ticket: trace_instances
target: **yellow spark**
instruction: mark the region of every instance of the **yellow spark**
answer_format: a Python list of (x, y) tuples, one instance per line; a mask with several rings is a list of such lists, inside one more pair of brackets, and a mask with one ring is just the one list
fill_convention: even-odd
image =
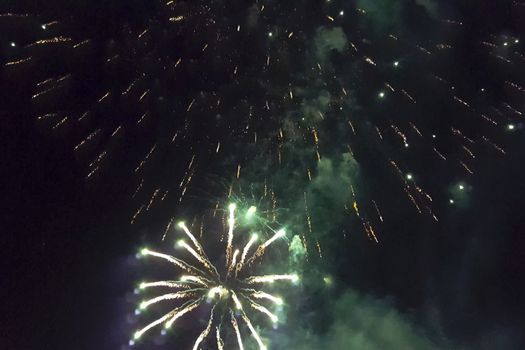
[(260, 337), (255, 329), (251, 323), (251, 322), (247, 316), (243, 311), (242, 313), (242, 317), (246, 324), (250, 330), (252, 334), (252, 335), (257, 342), (261, 350), (266, 350), (267, 348), (262, 341)]
[(251, 284), (260, 283), (272, 283), (279, 280), (286, 280), (294, 282), (298, 282), (299, 278), (297, 274), (291, 274), (289, 275), (273, 275), (255, 276), (251, 276), (246, 279), (247, 282)]
[(161, 301), (177, 299), (185, 298), (191, 295), (193, 291), (183, 291), (181, 292), (171, 293), (159, 296), (140, 303), (140, 309), (145, 309), (150, 305), (157, 303)]
[(221, 337), (219, 327), (216, 327), (216, 331), (217, 349), (219, 350), (223, 350), (224, 348), (224, 342)]
[(148, 211), (152, 205), (160, 190), (160, 188), (157, 188), (153, 193), (150, 199), (149, 203), (146, 208), (146, 211)]
[(208, 285), (201, 277), (190, 275), (183, 275), (182, 277), (181, 275), (180, 281), (185, 282), (190, 281), (188, 282), (192, 282), (206, 286), (208, 286)]
[(468, 173), (473, 174), (475, 173), (462, 161), (459, 161), (459, 162)]
[(178, 245), (184, 248), (200, 262), (211, 272), (213, 272), (213, 269), (211, 265), (210, 265), (205, 257), (198, 253), (183, 240), (178, 240)]
[(204, 255), (204, 249), (195, 237), (189, 230), (185, 224), (185, 223), (181, 221), (181, 222), (178, 223), (178, 227), (182, 228), (186, 235), (188, 236), (199, 252), (200, 254)]
[(242, 310), (242, 305), (235, 292), (232, 289), (231, 294), (232, 292), (232, 298), (235, 304), (235, 305), (238, 310)]
[(137, 340), (146, 332), (157, 325), (162, 323), (169, 319), (171, 316), (172, 318), (172, 313), (170, 312), (158, 319), (149, 324), (145, 327), (135, 332), (133, 337), (136, 341)]
[(23, 64), (23, 63), (28, 62), (32, 60), (32, 57), (26, 57), (28, 58), (21, 59), (14, 61), (8, 62), (4, 65), (6, 66), (10, 66), (14, 65)]
[(401, 90), (404, 95), (412, 102), (415, 104), (416, 102), (414, 98), (403, 89)]
[(166, 322), (165, 327), (166, 328), (170, 328), (175, 321), (182, 316), (196, 308), (200, 303), (200, 299), (191, 304), (181, 310), (177, 312)]
[(234, 252), (231, 265), (230, 264), (229, 271), (233, 270), (234, 266), (235, 268), (237, 258), (240, 252), (239, 249), (236, 249)]
[(132, 224), (134, 224), (135, 221), (138, 216), (141, 212), (145, 206), (143, 205), (140, 206), (140, 207), (135, 213), (132, 218), (131, 223)]
[(101, 129), (98, 129), (96, 130), (90, 134), (82, 141), (74, 147), (75, 152), (77, 150), (89, 141), (91, 140), (97, 135), (101, 132)]
[(110, 94), (110, 91), (109, 91), (101, 97), (99, 98), (98, 102), (100, 103), (104, 101)]
[(148, 29), (145, 29), (144, 31), (139, 34), (137, 38), (139, 39), (143, 36), (148, 32)]
[(380, 211), (378, 206), (376, 202), (373, 199), (372, 201), (373, 203), (379, 218), (381, 222), (383, 222), (383, 218)]
[(195, 97), (190, 103), (188, 106), (186, 111), (189, 112), (195, 101)]
[(369, 57), (365, 57), (365, 61), (370, 64), (374, 66), (376, 66), (376, 63)]
[(271, 319), (273, 323), (277, 323), (278, 321), (278, 317), (267, 309), (267, 308), (263, 306), (253, 302), (251, 302), (250, 305), (252, 307), (260, 312), (265, 314)]
[(358, 217), (360, 217), (358, 206), (357, 202), (355, 200), (353, 203), (353, 207)]
[(379, 242), (377, 238), (373, 229), (373, 228), (368, 221), (364, 221), (363, 224), (365, 231), (366, 231), (369, 238), (374, 240), (376, 243), (380, 243)]
[(121, 130), (122, 126), (123, 125), (119, 125), (113, 132), (111, 135), (111, 137), (113, 137)]
[(238, 325), (238, 324), (233, 313), (233, 312), (230, 313), (231, 317), (231, 322), (236, 334), (237, 339), (239, 347), (239, 350), (244, 350), (242, 339)]
[(356, 135), (355, 129), (351, 121), (349, 119), (347, 122), (350, 127), (351, 128), (354, 135)]
[(446, 161), (447, 159), (444, 155), (439, 152), (436, 148), (433, 148), (434, 152), (442, 159)]
[(136, 125), (140, 125), (143, 121), (148, 115), (148, 112), (144, 112), (146, 113), (143, 113), (137, 122)]
[(272, 243), (279, 238), (285, 236), (286, 232), (284, 229), (280, 229), (269, 239), (260, 246), (264, 249), (266, 248)]
[(73, 44), (73, 48), (77, 48), (83, 46), (87, 44), (92, 40), (89, 39), (85, 39), (87, 40), (84, 40), (74, 45)]
[(141, 188), (143, 186), (144, 180), (142, 179), (140, 183), (134, 192), (132, 196), (132, 198), (134, 198)]
[(60, 37), (56, 37), (48, 39), (44, 39), (36, 41), (33, 43), (26, 46), (26, 48), (27, 48), (38, 45), (54, 44), (59, 43), (68, 43), (72, 41), (72, 39), (68, 37), (58, 36)]
[(139, 171), (146, 163), (149, 158), (152, 154), (156, 148), (157, 144), (154, 144), (153, 146), (145, 157), (139, 164), (135, 170), (135, 173)]
[(229, 265), (231, 257), (232, 252), (233, 232), (235, 221), (234, 213), (237, 206), (233, 203), (229, 205), (229, 212), (228, 225), (229, 227), (227, 237), (227, 247), (226, 251), (227, 265)]
[[(141, 255), (146, 256), (150, 255), (153, 256), (166, 260), (171, 263), (188, 272), (193, 273), (191, 266), (190, 266), (179, 259), (176, 258), (172, 256), (166, 254), (160, 253), (145, 248), (141, 250)], [(182, 276), (181, 280), (182, 282), (189, 281), (197, 282), (198, 283), (205, 284), (205, 283), (199, 280), (199, 281), (194, 280), (191, 276)], [(196, 270), (198, 269), (193, 268)]]
[(245, 259), (250, 248), (253, 244), (258, 238), (258, 236), (257, 234), (253, 234), (250, 239), (249, 241), (244, 248), (242, 254), (241, 259), (238, 266), (237, 271), (240, 271), (242, 268), (245, 261)]
[(283, 303), (283, 299), (272, 295), (262, 291), (257, 291), (252, 294), (252, 295), (254, 298), (261, 299), (266, 299), (271, 301), (277, 305), (282, 305)]
[(180, 288), (188, 288), (188, 285), (179, 282), (173, 281), (156, 281), (154, 282), (144, 282), (140, 283), (139, 287), (140, 289), (144, 289), (154, 287), (159, 287)]

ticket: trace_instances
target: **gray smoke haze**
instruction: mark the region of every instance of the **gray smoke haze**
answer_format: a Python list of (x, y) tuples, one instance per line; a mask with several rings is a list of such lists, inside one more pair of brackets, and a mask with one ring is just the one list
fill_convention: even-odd
[(348, 40), (342, 28), (338, 27), (331, 28), (319, 27), (316, 32), (314, 39), (314, 43), (316, 55), (317, 59), (322, 61), (326, 60), (328, 55), (330, 51), (334, 50), (338, 52), (345, 50), (348, 44)]
[(457, 348), (447, 346), (445, 341), (441, 340), (437, 341), (431, 339), (411, 321), (409, 316), (402, 314), (387, 302), (362, 295), (354, 290), (348, 289), (341, 296), (325, 306), (330, 317), (326, 329), (322, 334), (314, 332), (306, 327), (291, 335), (279, 340), (279, 344), (287, 344), (283, 348), (307, 350), (338, 350), (347, 349), (370, 350), (432, 350)]
[[(340, 159), (323, 157), (318, 163), (314, 173), (315, 175), (309, 183), (306, 189), (306, 195), (313, 227), (315, 228), (315, 237), (320, 238), (327, 234), (342, 221), (347, 214), (339, 209), (351, 203), (352, 197), (350, 186), (358, 183), (359, 173), (359, 165), (350, 153), (343, 153)], [(298, 209), (304, 207), (304, 200), (301, 198), (298, 204)]]
[(366, 11), (365, 17), (371, 21), (371, 29), (379, 33), (385, 33), (402, 30), (405, 26), (403, 19), (404, 10), (410, 9), (415, 9), (415, 7), (420, 7), (421, 14), (435, 19), (438, 15), (438, 3), (434, 0), (408, 0), (404, 1), (396, 0), (357, 0), (357, 7)]

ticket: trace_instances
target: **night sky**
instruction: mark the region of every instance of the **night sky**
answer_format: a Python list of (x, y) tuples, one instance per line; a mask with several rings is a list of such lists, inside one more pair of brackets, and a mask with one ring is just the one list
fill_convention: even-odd
[[(137, 252), (146, 245), (175, 256), (182, 253), (173, 246), (181, 234), (175, 223), (184, 219), (195, 233), (203, 226), (202, 242), (213, 263), (224, 258), (220, 232), (228, 203), (236, 203), (240, 213), (253, 204), (264, 226), (239, 227), (239, 236), (254, 229), (269, 239), (270, 229), (286, 228), (286, 236), (257, 268), (298, 273), (301, 281), (279, 291), (286, 301), (276, 326), (257, 314), (252, 319), (269, 349), (337, 350), (524, 349), (525, 197), (524, 163), (525, 63), (525, 4), (520, 0), (439, 1), (435, 0), (173, 1), (140, 0), (95, 2), (54, 0), (50, 1), (8, 1), (0, 4), (0, 134), (2, 149), (2, 290), (0, 348), (11, 349), (189, 349), (208, 321), (208, 305), (177, 321), (165, 335), (156, 327), (130, 346), (134, 332), (163, 315), (134, 314), (141, 297), (135, 293), (139, 282), (174, 273), (162, 263), (137, 259)], [(224, 325), (225, 349), (239, 348), (228, 324)], [(258, 349), (246, 326), (240, 325), (246, 349)], [(217, 349), (212, 334), (200, 349)]]

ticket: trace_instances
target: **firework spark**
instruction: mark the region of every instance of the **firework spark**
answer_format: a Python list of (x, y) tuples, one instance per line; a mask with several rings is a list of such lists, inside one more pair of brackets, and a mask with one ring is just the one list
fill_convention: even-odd
[[(278, 316), (270, 310), (270, 306), (261, 305), (261, 301), (273, 306), (281, 306), (284, 300), (263, 290), (264, 286), (271, 285), (278, 281), (298, 282), (298, 274), (254, 275), (254, 263), (264, 255), (266, 248), (279, 238), (283, 237), (286, 233), (283, 229), (276, 231), (272, 237), (260, 244), (251, 256), (247, 258), (250, 253), (251, 246), (256, 243), (259, 235), (253, 234), (242, 250), (242, 254), (239, 259), (240, 249), (235, 249), (234, 234), (236, 205), (232, 203), (229, 207), (227, 240), (225, 249), (226, 257), (223, 267), (215, 266), (206, 254), (203, 247), (183, 222), (179, 222), (178, 226), (190, 240), (190, 244), (181, 239), (177, 244), (191, 254), (197, 261), (196, 266), (181, 259), (145, 248), (140, 251), (140, 256), (149, 256), (158, 258), (168, 261), (184, 272), (177, 281), (164, 281), (142, 282), (139, 287), (142, 290), (161, 287), (170, 289), (170, 292), (142, 301), (139, 305), (139, 310), (144, 310), (153, 304), (175, 300), (179, 301), (178, 305), (159, 318), (148, 324), (134, 333), (132, 342), (139, 340), (144, 334), (153, 328), (162, 324), (167, 329), (173, 325), (176, 320), (207, 302), (212, 304), (206, 328), (200, 334), (195, 341), (193, 349), (199, 349), (199, 345), (209, 336), (212, 329), (216, 330), (217, 349), (222, 349), (224, 345), (220, 332), (223, 316), (227, 315), (237, 340), (240, 349), (244, 348), (238, 320), (242, 320), (261, 349), (267, 348), (251, 321), (248, 315), (250, 311), (265, 315), (274, 324), (279, 322)], [(248, 216), (254, 215), (256, 207), (250, 207), (247, 211)]]
[[(339, 197), (332, 209), (353, 215), (369, 240), (380, 243), (383, 229), (400, 207), (436, 222), (454, 200), (441, 194), (457, 178), (467, 183), (484, 170), (479, 164), (489, 152), (504, 156), (507, 152), (506, 138), (523, 129), (522, 95), (525, 91), (518, 70), (525, 57), (519, 36), (482, 32), (464, 42), (466, 27), (461, 19), (442, 18), (448, 11), (413, 9), (413, 21), (428, 17), (427, 30), (415, 32), (398, 20), (396, 25), (385, 26), (375, 13), (340, 1), (312, 1), (296, 6), (268, 6), (256, 1), (247, 11), (240, 11), (235, 3), (220, 0), (191, 2), (159, 1), (137, 21), (123, 13), (107, 17), (116, 22), (108, 26), (103, 19), (95, 21), (81, 13), (25, 15), (0, 14), (0, 25), (13, 29), (3, 34), (8, 40), (3, 65), (11, 84), (29, 82), (25, 96), (34, 109), (38, 122), (58, 134), (71, 130), (69, 143), (77, 158), (85, 163), (85, 180), (111, 182), (117, 169), (124, 168), (134, 181), (126, 189), (135, 202), (129, 214), (131, 224), (145, 224), (148, 213), (187, 204), (201, 190), (216, 197), (238, 195), (248, 184), (272, 203), (274, 220), (277, 206), (304, 212), (299, 218), (305, 247), (321, 257), (325, 241), (316, 235), (318, 192)], [(482, 77), (455, 75), (465, 65), (454, 58), (467, 47), (476, 52), (478, 71), (488, 72)], [(227, 268), (250, 259), (230, 246), (227, 250)], [(228, 192), (210, 182), (198, 188), (209, 175), (219, 168), (221, 181), (227, 182)], [(346, 165), (338, 171), (345, 176), (329, 179), (323, 170), (341, 161)], [(101, 27), (100, 36), (81, 29)], [(130, 14), (140, 9), (137, 4), (130, 6)], [(165, 217), (164, 226), (171, 227), (171, 218)], [(274, 180), (287, 176), (286, 185)], [(112, 27), (123, 29), (113, 34)]]

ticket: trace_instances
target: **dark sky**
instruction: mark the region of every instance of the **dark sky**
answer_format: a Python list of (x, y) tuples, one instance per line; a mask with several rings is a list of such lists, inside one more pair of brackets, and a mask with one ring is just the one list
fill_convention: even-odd
[[(6, 3), (0, 10), (0, 107), (2, 151), (2, 291), (0, 344), (7, 349), (125, 349), (133, 331), (149, 320), (133, 318), (133, 290), (144, 271), (133, 256), (144, 243), (158, 245), (170, 218), (195, 217), (213, 208), (216, 202), (226, 203), (230, 184), (238, 200), (271, 208), (273, 199), (261, 193), (267, 184), (276, 197), (280, 222), (307, 241), (308, 259), (300, 262), (303, 284), (288, 295), (288, 322), (277, 330), (265, 332), (275, 349), (523, 349), (525, 324), (523, 299), (525, 203), (523, 116), (525, 112), (525, 64), (523, 44), (525, 5), (518, 1), (252, 1), (190, 1), (166, 7), (161, 1), (136, 1), (96, 3), (63, 1)], [(187, 337), (154, 337), (138, 346), (145, 349), (178, 349)], [(145, 210), (156, 188), (167, 197)], [(95, 130), (100, 130), (90, 142), (75, 151), (75, 146)], [(41, 39), (69, 38), (63, 42), (32, 44)], [(142, 169), (135, 170), (154, 145), (155, 149)], [(385, 222), (380, 221), (371, 200), (378, 202)], [(363, 228), (372, 225), (379, 243)], [(437, 157), (434, 148), (447, 155), (446, 162)], [(306, 216), (311, 216), (312, 233), (307, 226)], [(66, 77), (39, 85), (47, 78)], [(121, 94), (137, 79), (129, 94)], [(322, 248), (322, 259), (317, 252), (316, 241)], [(142, 207), (132, 226), (130, 219)], [(179, 23), (168, 20), (183, 15)]]

